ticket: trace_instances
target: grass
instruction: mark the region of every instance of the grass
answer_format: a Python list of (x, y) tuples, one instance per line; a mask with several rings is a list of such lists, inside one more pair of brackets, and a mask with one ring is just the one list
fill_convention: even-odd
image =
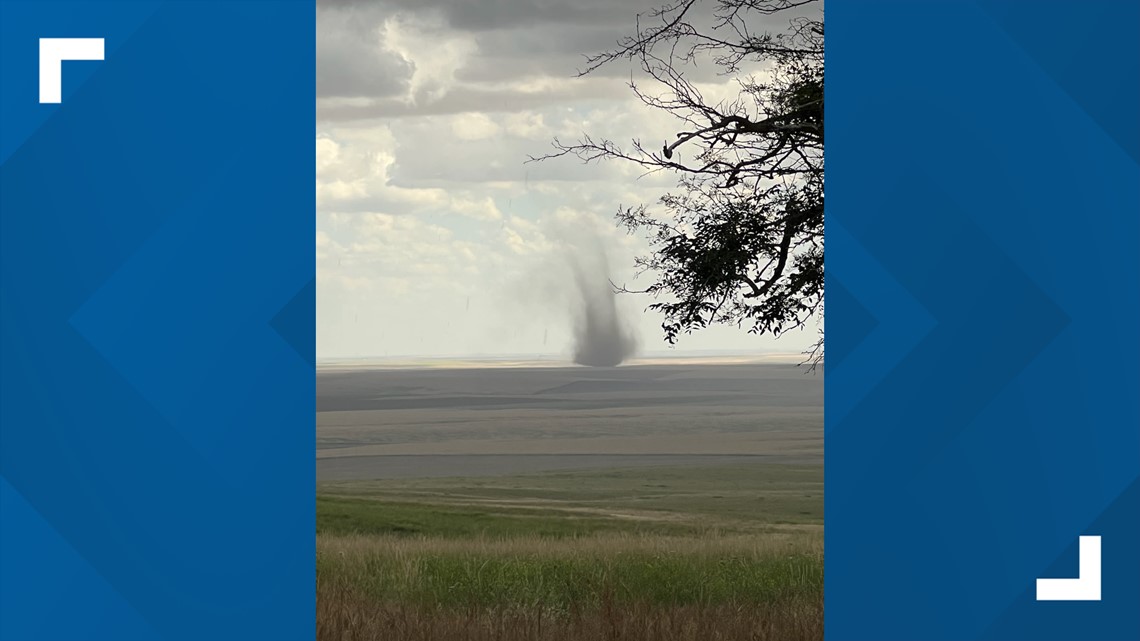
[(446, 479), (329, 483), (319, 486), (317, 531), (336, 532), (435, 534), (446, 536), (468, 536), (480, 533), (508, 535), (525, 534), (544, 529), (552, 536), (619, 530), (698, 534), (712, 527), (728, 531), (750, 531), (769, 525), (823, 525), (823, 476), (821, 466), (748, 464), (710, 467), (642, 468), (626, 470), (593, 470), (494, 478)]
[[(448, 538), (537, 536), (551, 538), (561, 538), (616, 531), (637, 531), (639, 525), (601, 516), (576, 516), (569, 519), (565, 512), (556, 509), (490, 508), (408, 503), (372, 499), (333, 497), (317, 497), (317, 524), (319, 533), (441, 537)], [(659, 523), (645, 527), (654, 531), (670, 530), (683, 533), (690, 528)]]
[(756, 605), (786, 599), (808, 598), (822, 590), (822, 541), (818, 536), (787, 534), (777, 537), (738, 536), (699, 540), (688, 537), (616, 534), (563, 540), (537, 538), (456, 540), (326, 536), (318, 537), (318, 579), (346, 583), (377, 600), (397, 600), (422, 606), (541, 607), (565, 613), (573, 607), (597, 607), (606, 591), (615, 603)]
[(353, 594), (318, 589), (317, 640), (322, 641), (376, 641), (389, 639), (403, 641), (818, 641), (823, 639), (822, 601), (805, 604), (790, 604), (763, 610), (748, 607), (698, 606), (657, 607), (641, 605), (619, 607), (610, 604), (593, 611), (577, 611), (566, 616), (552, 616), (540, 609), (450, 610), (415, 608), (404, 604), (376, 603)]
[(820, 469), (742, 466), (732, 469), (653, 469), (537, 475), (496, 479), (432, 480), (324, 485), (318, 500), (317, 571), (319, 641), (365, 641), (391, 639), (549, 640), (602, 639), (641, 641), (676, 639), (821, 639), (823, 572)]

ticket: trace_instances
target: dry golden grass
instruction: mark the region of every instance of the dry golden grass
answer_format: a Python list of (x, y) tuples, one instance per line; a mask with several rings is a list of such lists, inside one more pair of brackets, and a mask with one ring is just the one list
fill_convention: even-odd
[(698, 559), (721, 558), (730, 555), (760, 560), (789, 555), (806, 555), (823, 558), (823, 529), (817, 526), (785, 525), (784, 530), (755, 534), (717, 534), (710, 532), (707, 538), (614, 532), (582, 537), (556, 539), (534, 536), (503, 538), (452, 538), (317, 534), (317, 560), (336, 558), (355, 563), (365, 562), (370, 558), (406, 559), (422, 556), (464, 556), (469, 555), (520, 558), (539, 556), (558, 559), (575, 558), (614, 558), (622, 555), (639, 554), (652, 556), (677, 555)]
[(822, 531), (800, 528), (784, 532), (704, 538), (647, 534), (609, 533), (561, 539), (534, 537), (456, 539), (362, 535), (318, 535), (318, 641), (438, 640), (443, 641), (643, 641), (750, 640), (819, 641), (822, 637)]
[(718, 641), (822, 641), (823, 577), (822, 471), (818, 466), (750, 465), (563, 472), (511, 477), (330, 483), (323, 485), (318, 502), (317, 567), (318, 641)]
[(546, 612), (542, 609), (474, 608), (463, 610), (442, 610), (410, 605), (377, 602), (353, 591), (327, 586), (318, 586), (317, 641), (821, 641), (823, 637), (823, 607), (821, 598), (811, 602), (776, 604), (766, 607), (742, 606), (662, 605), (604, 603), (601, 607), (562, 614)]

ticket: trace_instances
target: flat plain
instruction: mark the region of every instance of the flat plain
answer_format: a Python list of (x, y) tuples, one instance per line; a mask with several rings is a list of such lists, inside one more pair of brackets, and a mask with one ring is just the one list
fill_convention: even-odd
[(663, 364), (607, 369), (540, 367), (480, 367), (319, 372), (318, 377), (318, 428), (317, 573), (319, 641), (367, 641), (387, 639), (502, 641), (765, 639), (822, 639), (822, 377), (785, 364)]
[(661, 364), (613, 368), (551, 367), (511, 367), (444, 369), (403, 369), (318, 372), (317, 481), (504, 474), (560, 469), (730, 463), (742, 463), (750, 458), (769, 463), (818, 463), (822, 461), (822, 377), (790, 364)]

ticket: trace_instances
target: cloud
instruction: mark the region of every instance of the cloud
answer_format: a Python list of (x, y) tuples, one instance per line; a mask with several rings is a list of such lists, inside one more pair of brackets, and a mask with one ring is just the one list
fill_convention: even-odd
[(408, 91), (413, 69), (409, 62), (386, 48), (379, 26), (360, 22), (355, 12), (317, 11), (316, 89), (318, 98), (345, 97), (387, 98), (403, 95)]
[[(675, 175), (645, 174), (638, 167), (620, 163), (584, 164), (574, 158), (527, 164), (527, 157), (548, 153), (553, 136), (570, 142), (586, 132), (626, 145), (639, 138), (651, 147), (675, 136), (678, 124), (666, 114), (644, 107), (628, 89), (629, 64), (617, 64), (584, 78), (574, 78), (583, 54), (608, 48), (634, 26), (634, 15), (657, 4), (651, 0), (475, 0), (460, 3), (442, 0), (318, 0), (318, 88), (316, 136), (318, 353), (321, 357), (402, 354), (554, 353), (599, 363), (597, 355), (625, 354), (629, 336), (639, 336), (647, 350), (661, 349), (659, 318), (644, 311), (648, 299), (609, 294), (608, 279), (637, 288), (632, 258), (647, 251), (646, 239), (618, 228), (613, 217), (619, 205), (653, 204), (675, 185)], [(766, 341), (727, 327), (704, 332), (685, 342), (689, 347), (764, 346)], [(734, 96), (736, 88), (706, 65), (692, 72), (706, 96)]]
[(398, 56), (412, 68), (406, 99), (409, 104), (415, 105), (438, 100), (456, 83), (455, 74), (477, 50), (474, 36), (449, 30), (430, 14), (396, 14), (385, 19), (381, 27), (385, 49)]
[(441, 16), (446, 24), (453, 29), (476, 32), (545, 25), (587, 27), (611, 24), (615, 21), (631, 21), (636, 13), (652, 7), (643, 0), (585, 0), (578, 2), (563, 0), (485, 0), (478, 2), (455, 2), (451, 0), (389, 0), (383, 3), (372, 0), (319, 0), (318, 9), (337, 10), (366, 8), (382, 14), (413, 11), (428, 12)]
[(473, 141), (490, 139), (496, 137), (502, 129), (492, 118), (485, 114), (468, 112), (451, 117), (451, 132), (455, 138), (465, 141)]

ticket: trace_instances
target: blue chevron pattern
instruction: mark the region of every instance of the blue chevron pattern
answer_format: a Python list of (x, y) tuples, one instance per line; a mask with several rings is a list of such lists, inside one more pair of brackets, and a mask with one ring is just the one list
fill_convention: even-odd
[[(1140, 639), (1140, 494), (1140, 409), (1135, 396), (1140, 386), (1140, 118), (1140, 4), (1108, 0), (1073, 5), (979, 1), (832, 3), (829, 7), (829, 71), (828, 350), (844, 357), (826, 369), (827, 527), (826, 636), (830, 641), (885, 640), (1003, 641)], [(1081, 534), (1100, 534), (1104, 541), (1104, 601), (1092, 603), (1038, 603), (1032, 595), (1037, 577), (1072, 575)]]
[[(0, 2), (0, 99), (2, 103), (0, 187), (2, 420), (0, 437), (0, 639), (15, 641), (93, 639), (311, 639), (313, 634), (313, 149), (314, 8), (312, 2), (222, 0), (215, 2)], [(38, 105), (36, 86), (38, 37), (105, 37), (106, 59), (98, 63), (64, 63), (62, 104)]]

